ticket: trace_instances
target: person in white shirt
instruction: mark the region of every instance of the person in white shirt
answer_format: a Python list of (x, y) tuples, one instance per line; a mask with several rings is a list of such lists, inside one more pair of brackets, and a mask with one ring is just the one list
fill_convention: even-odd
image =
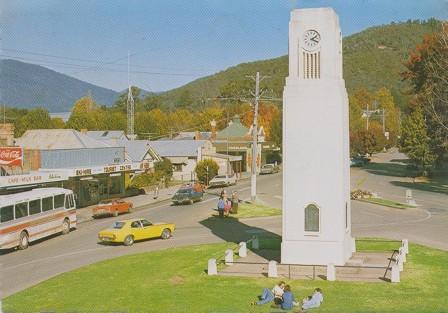
[(253, 305), (261, 305), (274, 301), (275, 304), (281, 304), (284, 291), (286, 284), (284, 281), (280, 281), (277, 285), (274, 286), (272, 290), (268, 289), (269, 288), (264, 288), (261, 296), (259, 301), (250, 303)]

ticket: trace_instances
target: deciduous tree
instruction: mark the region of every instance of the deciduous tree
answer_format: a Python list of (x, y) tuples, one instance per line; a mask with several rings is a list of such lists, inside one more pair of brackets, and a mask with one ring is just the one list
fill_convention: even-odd
[(430, 141), (424, 119), (424, 115), (422, 109), (416, 108), (412, 113), (403, 120), (400, 142), (400, 150), (408, 155), (408, 156), (415, 164), (423, 169), (428, 165), (432, 164), (435, 159), (435, 156), (432, 152), (430, 146)]

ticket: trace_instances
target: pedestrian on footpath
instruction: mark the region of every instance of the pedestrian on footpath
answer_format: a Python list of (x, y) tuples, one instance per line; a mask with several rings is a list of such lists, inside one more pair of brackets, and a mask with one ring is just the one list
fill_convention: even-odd
[(153, 199), (157, 199), (159, 194), (159, 187), (157, 184), (154, 190), (154, 192)]
[(218, 201), (217, 206), (218, 211), (219, 215), (220, 218), (224, 217), (225, 204), (225, 200), (223, 196), (221, 196)]

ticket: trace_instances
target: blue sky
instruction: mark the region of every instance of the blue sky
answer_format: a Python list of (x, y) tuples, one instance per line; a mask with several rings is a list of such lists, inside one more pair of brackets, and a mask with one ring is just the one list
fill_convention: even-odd
[(161, 91), (175, 88), (195, 79), (240, 63), (286, 55), (288, 45), (287, 38), (289, 11), (294, 8), (332, 6), (339, 15), (344, 36), (360, 31), (370, 26), (411, 19), (425, 19), (432, 17), (448, 20), (448, 0), (234, 0), (101, 0), (95, 1), (23, 0), (5, 1), (1, 3), (2, 38), (1, 45), (2, 58), (15, 58), (26, 62), (35, 63), (95, 84), (119, 91), (127, 88), (127, 53), (131, 53), (131, 84), (152, 91)]

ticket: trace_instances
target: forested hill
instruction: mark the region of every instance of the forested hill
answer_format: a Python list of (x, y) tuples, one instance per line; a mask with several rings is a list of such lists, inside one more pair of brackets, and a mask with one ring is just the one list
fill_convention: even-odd
[(20, 61), (5, 59), (7, 60), (0, 60), (0, 103), (13, 107), (22, 108), (28, 108), (41, 106), (52, 112), (63, 112), (70, 111), (75, 101), (80, 98), (90, 93), (95, 101), (100, 104), (110, 105), (116, 101), (118, 93), (112, 90), (100, 87), (54, 71), (38, 65), (21, 62)]
[[(372, 27), (344, 38), (343, 42), (344, 60), (344, 76), (349, 93), (355, 89), (363, 87), (373, 91), (383, 87), (389, 88), (392, 92), (398, 105), (403, 106), (407, 98), (402, 92), (407, 88), (401, 80), (400, 74), (404, 69), (403, 63), (415, 46), (421, 42), (424, 35), (438, 31), (441, 25), (439, 21), (431, 19), (427, 21), (411, 21), (380, 26)], [(287, 56), (282, 56), (274, 59), (245, 63), (232, 67), (213, 75), (196, 80), (179, 88), (171, 90), (156, 96), (162, 105), (172, 106), (183, 105), (185, 101), (197, 103), (206, 98), (215, 97), (221, 94), (229, 96), (252, 87), (253, 82), (245, 76), (254, 75), (257, 70), (263, 75), (268, 75), (272, 77), (264, 81), (265, 87), (272, 89), (276, 97), (281, 97), (288, 64)]]

